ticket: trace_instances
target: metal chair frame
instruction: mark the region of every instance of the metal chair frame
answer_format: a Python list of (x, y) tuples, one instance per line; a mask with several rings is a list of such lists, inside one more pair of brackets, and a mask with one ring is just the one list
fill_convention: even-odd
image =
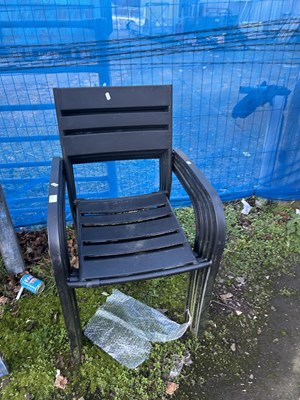
[[(54, 89), (55, 99), (63, 157), (54, 157), (52, 164), (49, 189), (48, 220), (48, 232), (49, 246), (55, 279), (67, 330), (74, 362), (80, 362), (82, 347), (82, 333), (75, 292), (76, 288), (97, 286), (149, 279), (187, 272), (191, 273), (187, 297), (187, 306), (192, 316), (191, 330), (198, 336), (202, 333), (215, 279), (224, 247), (225, 237), (225, 222), (222, 204), (216, 191), (192, 161), (181, 150), (172, 150), (172, 87), (168, 85), (158, 86), (109, 87), (90, 88)], [(93, 162), (143, 158), (158, 158), (160, 162), (160, 187), (157, 193), (122, 198), (93, 200), (76, 198), (73, 164)], [(191, 249), (169, 203), (173, 171), (189, 196), (195, 211), (196, 231), (194, 249)], [(66, 237), (65, 203), (66, 184), (77, 235), (79, 254), (79, 269), (71, 269)], [(133, 236), (129, 236), (129, 229)]]

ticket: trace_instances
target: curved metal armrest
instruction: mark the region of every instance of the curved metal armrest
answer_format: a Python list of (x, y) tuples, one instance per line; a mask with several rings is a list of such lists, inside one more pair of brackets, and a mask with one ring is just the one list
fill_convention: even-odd
[(65, 180), (63, 162), (60, 157), (55, 157), (52, 162), (49, 188), (48, 211), (47, 225), (49, 249), (53, 267), (56, 278), (62, 279), (66, 280), (70, 268), (68, 252), (67, 248), (66, 235), (65, 206)]
[(173, 171), (188, 194), (194, 207), (196, 223), (196, 232), (194, 250), (198, 255), (214, 262), (219, 262), (224, 248), (226, 232), (225, 231), (225, 218), (222, 203), (216, 191), (194, 163), (180, 150), (173, 150), (173, 158), (172, 167)]

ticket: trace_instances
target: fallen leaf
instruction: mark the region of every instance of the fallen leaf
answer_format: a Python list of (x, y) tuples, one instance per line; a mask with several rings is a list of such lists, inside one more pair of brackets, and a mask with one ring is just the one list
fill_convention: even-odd
[(171, 382), (169, 382), (167, 383), (166, 394), (171, 395), (173, 395), (175, 391), (179, 388), (179, 385), (177, 383)]
[(7, 297), (3, 296), (1, 296), (0, 299), (0, 305), (4, 305), (8, 303), (9, 299)]
[(73, 256), (71, 260), (71, 266), (74, 268), (79, 268), (78, 263), (78, 258), (77, 256)]
[(233, 294), (229, 292), (228, 291), (227, 293), (220, 295), (220, 299), (223, 301), (225, 301), (233, 297)]
[(65, 361), (63, 355), (59, 354), (57, 357), (56, 362), (56, 366), (59, 368), (64, 368), (65, 366)]
[(28, 332), (30, 332), (37, 326), (37, 322), (32, 320), (28, 320), (27, 322), (26, 320), (26, 326), (25, 330)]
[(54, 313), (53, 318), (53, 323), (56, 324), (58, 323), (59, 319), (59, 314), (58, 313)]
[(19, 307), (16, 303), (12, 309), (11, 315), (15, 317), (19, 314)]
[(60, 370), (57, 370), (56, 378), (55, 381), (54, 386), (57, 388), (65, 390), (63, 389), (65, 389), (68, 382), (66, 378), (61, 375), (60, 374)]
[(20, 291), (21, 287), (20, 285), (16, 285), (13, 289), (14, 294), (15, 293), (18, 293)]
[(32, 248), (31, 247), (27, 247), (26, 254), (30, 254), (34, 252)]
[(44, 256), (48, 256), (48, 251), (46, 233), (45, 231), (40, 231), (36, 232), (21, 232), (17, 233), (22, 251), (22, 253), (27, 264), (31, 264), (35, 263), (40, 260)]

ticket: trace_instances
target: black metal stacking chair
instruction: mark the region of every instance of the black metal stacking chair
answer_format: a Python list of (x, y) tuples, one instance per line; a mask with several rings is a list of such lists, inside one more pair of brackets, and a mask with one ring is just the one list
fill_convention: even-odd
[[(180, 150), (172, 150), (172, 86), (111, 87), (54, 89), (55, 99), (63, 158), (53, 158), (49, 189), (48, 228), (49, 244), (55, 278), (74, 360), (79, 362), (81, 355), (81, 328), (74, 289), (82, 287), (88, 288), (168, 276), (174, 274), (189, 272), (190, 276), (187, 304), (192, 316), (192, 331), (198, 335), (202, 331), (225, 240), (225, 226), (222, 204), (216, 192), (196, 166)], [(83, 199), (76, 197), (73, 164), (129, 159), (159, 159), (160, 189), (154, 193), (127, 197), (96, 199)], [(196, 234), (194, 248), (190, 247), (169, 202), (171, 187), (172, 170), (188, 194), (194, 207), (196, 224)], [(78, 242), (79, 269), (70, 268), (66, 237), (65, 206), (65, 183), (67, 184), (68, 194)]]

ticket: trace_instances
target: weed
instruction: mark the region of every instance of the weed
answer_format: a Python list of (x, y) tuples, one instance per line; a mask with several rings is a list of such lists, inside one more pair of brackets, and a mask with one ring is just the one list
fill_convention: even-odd
[[(181, 376), (176, 379), (184, 393), (183, 384), (193, 386), (200, 375), (202, 384), (210, 377), (216, 375), (225, 379), (232, 379), (242, 375), (249, 363), (249, 356), (257, 346), (257, 333), (274, 290), (273, 282), (278, 276), (291, 273), (296, 253), (299, 249), (298, 220), (294, 221), (294, 210), (274, 204), (258, 208), (254, 207), (248, 216), (241, 215), (241, 205), (237, 202), (226, 205), (227, 241), (221, 268), (215, 287), (209, 323), (201, 340), (194, 338), (188, 332), (182, 340), (154, 345), (150, 357), (138, 369), (128, 370), (85, 339), (83, 363), (75, 370), (70, 368), (69, 347), (60, 306), (52, 276), (49, 259), (45, 258), (43, 263), (31, 266), (32, 272), (46, 282), (47, 289), (39, 297), (26, 293), (16, 304), (4, 305), (0, 314), (0, 350), (4, 355), (11, 372), (0, 393), (0, 400), (20, 400), (26, 398), (41, 400), (62, 399), (66, 400), (77, 399), (83, 396), (85, 400), (99, 399), (130, 400), (156, 400), (165, 398), (166, 379), (171, 368), (173, 354), (181, 355), (187, 348), (192, 353), (194, 369), (186, 367)], [(185, 306), (185, 297), (188, 275), (178, 275), (167, 278), (118, 286), (120, 290), (156, 308), (166, 309), (168, 316), (182, 323)], [(104, 302), (106, 297), (102, 292), (111, 292), (111, 287), (103, 287), (94, 290), (84, 289), (77, 290), (82, 326), (86, 324), (100, 304)], [(194, 214), (192, 208), (176, 209), (177, 215), (183, 225), (189, 240), (193, 243), (195, 232)], [(69, 379), (65, 390), (55, 389), (54, 384), (56, 369), (60, 369), (62, 375)], [(222, 303), (219, 294), (231, 292), (233, 297)], [(4, 281), (6, 272), (0, 263), (0, 277)], [(72, 238), (72, 229), (68, 229), (68, 239)], [(240, 311), (239, 316), (234, 311), (237, 306)], [(280, 294), (287, 295), (285, 287)]]
[(288, 297), (292, 297), (296, 295), (296, 293), (297, 293), (295, 289), (287, 287), (284, 287), (279, 290), (279, 294), (282, 296)]

